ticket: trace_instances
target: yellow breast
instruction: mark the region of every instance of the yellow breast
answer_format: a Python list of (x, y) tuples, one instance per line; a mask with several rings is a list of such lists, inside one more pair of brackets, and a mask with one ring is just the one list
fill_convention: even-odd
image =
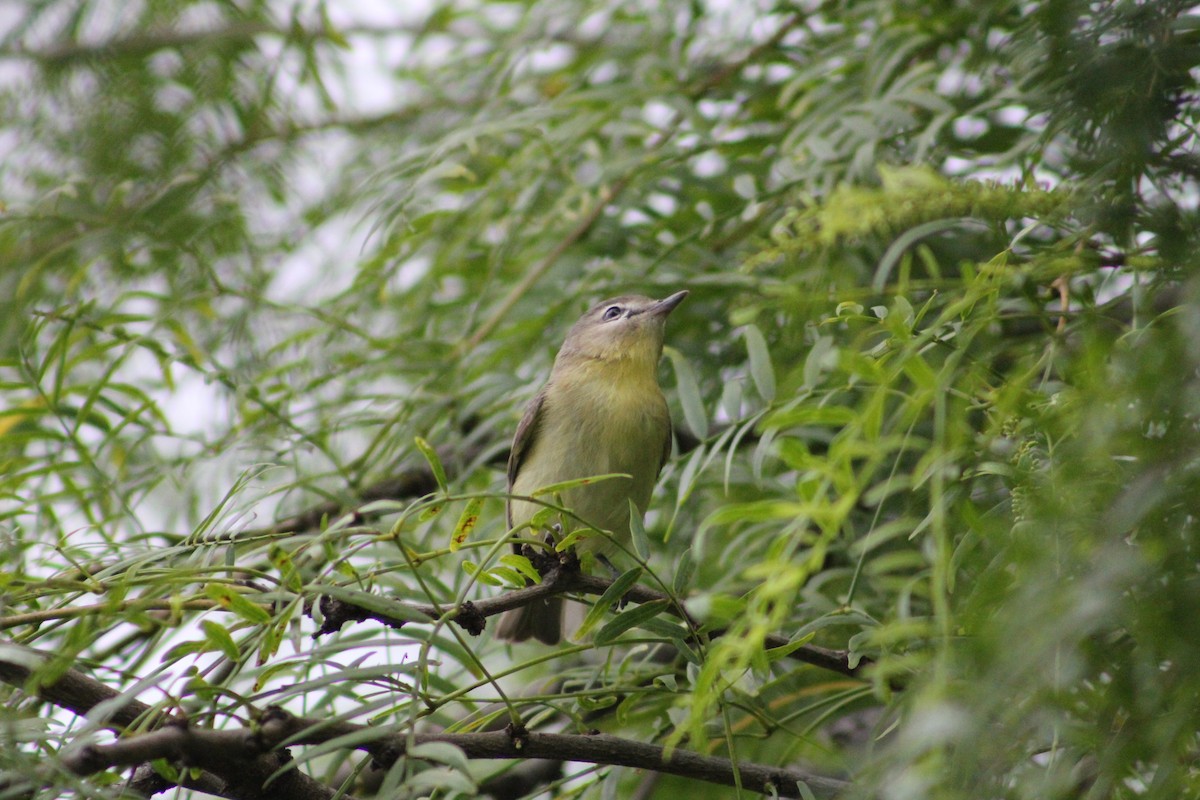
[[(601, 474), (626, 473), (632, 478), (608, 480), (570, 490), (561, 499), (575, 514), (597, 528), (608, 530), (621, 537), (629, 537), (628, 508), (630, 499), (644, 513), (657, 477), (670, 424), (668, 408), (652, 371), (643, 368), (633, 369), (620, 363), (595, 361), (555, 376), (547, 390), (535, 438), (514, 480), (513, 491), (517, 494), (526, 494), (553, 483)], [(531, 503), (514, 502), (512, 509), (514, 524), (528, 520), (539, 507)]]

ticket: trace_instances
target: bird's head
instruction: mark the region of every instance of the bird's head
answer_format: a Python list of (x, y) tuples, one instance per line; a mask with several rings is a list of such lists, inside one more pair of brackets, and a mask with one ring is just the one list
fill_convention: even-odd
[(688, 295), (686, 289), (659, 300), (637, 295), (627, 295), (606, 300), (590, 308), (571, 328), (555, 362), (583, 360), (594, 360), (604, 362), (623, 362), (628, 365), (645, 364), (652, 368), (656, 365), (662, 351), (666, 318)]

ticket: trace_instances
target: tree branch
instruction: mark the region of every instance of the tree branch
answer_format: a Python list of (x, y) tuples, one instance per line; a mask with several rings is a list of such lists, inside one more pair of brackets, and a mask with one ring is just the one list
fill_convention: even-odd
[[(248, 743), (243, 732), (236, 749), (223, 738), (236, 739), (222, 731), (219, 738), (187, 727), (186, 721), (127, 696), (73, 668), (51, 681), (41, 681), (36, 671), (51, 659), (47, 654), (9, 642), (0, 644), (0, 680), (19, 689), (34, 692), (39, 698), (82, 716), (89, 715), (105, 728), (118, 732), (152, 718), (155, 731), (108, 745), (83, 745), (62, 755), (62, 763), (78, 775), (92, 774), (108, 767), (140, 764), (148, 760), (109, 760), (106, 748), (116, 748), (118, 753), (139, 752), (135, 743), (147, 738), (162, 736), (151, 741), (174, 742), (178, 749), (162, 754), (166, 757), (178, 756), (191, 766), (201, 767), (209, 773), (199, 783), (210, 788), (221, 785), (221, 795), (236, 800), (328, 800), (336, 795), (332, 789), (297, 770), (289, 770), (267, 785), (266, 781), (291, 758), (286, 750), (270, 753), (261, 752), (261, 744), (278, 732), (278, 727), (268, 728), (264, 740)], [(103, 703), (105, 716), (98, 720), (92, 712)]]
[[(351, 737), (348, 746), (370, 753), (381, 768), (388, 768), (407, 752), (407, 747), (435, 741), (456, 746), (470, 759), (545, 759), (603, 764), (655, 771), (728, 786), (736, 785), (761, 794), (777, 793), (783, 797), (801, 797), (801, 783), (817, 798), (832, 798), (849, 788), (849, 783), (797, 769), (739, 762), (736, 771), (731, 760), (676, 748), (669, 752), (663, 747), (604, 734), (533, 733), (510, 726), (508, 730), (460, 734), (390, 732), (386, 729), (346, 722), (294, 717), (278, 707), (268, 709), (258, 727), (225, 730), (195, 729), (176, 724), (144, 735), (110, 744), (88, 746), (63, 758), (78, 774), (90, 774), (110, 767), (142, 763), (160, 757), (201, 765), (215, 764), (224, 759), (244, 760), (249, 756), (261, 758), (285, 741), (290, 745), (335, 743), (340, 737)], [(364, 742), (361, 733), (378, 731), (379, 735)]]
[[(510, 591), (494, 597), (470, 602), (450, 612), (450, 619), (473, 635), (478, 635), (484, 630), (486, 618), (553, 596), (571, 592), (601, 596), (614, 582), (610, 579), (582, 574), (577, 569), (553, 568), (544, 572), (541, 583)], [(433, 622), (445, 614), (430, 604), (402, 602), (407, 615), (393, 615), (380, 610), (362, 607), (347, 601), (324, 596), (321, 600), (322, 624), (314, 637), (337, 631), (346, 623), (373, 619), (395, 629), (401, 628), (415, 616), (424, 616)], [(803, 645), (788, 654), (790, 658), (850, 677), (861, 679), (873, 663), (870, 659), (862, 659), (851, 667), (848, 652), (811, 645)], [(624, 596), (627, 601), (640, 604), (666, 600), (665, 611), (681, 618), (685, 615), (669, 595), (636, 583)], [(787, 636), (771, 634), (764, 645), (771, 649), (789, 645)], [(724, 635), (724, 629), (709, 632), (712, 637)]]
[[(676, 748), (669, 753), (662, 747), (607, 735), (532, 733), (522, 729), (462, 734), (426, 733), (392, 733), (380, 728), (378, 737), (363, 742), (361, 733), (375, 728), (348, 722), (297, 718), (280, 708), (269, 708), (254, 727), (222, 730), (192, 727), (181, 718), (170, 718), (150, 732), (106, 744), (88, 744), (63, 752), (62, 763), (78, 775), (89, 775), (112, 767), (131, 766), (162, 758), (205, 769), (223, 782), (225, 796), (233, 798), (325, 800), (335, 792), (295, 769), (280, 774), (267, 786), (265, 781), (291, 758), (279, 745), (321, 744), (352, 735), (353, 747), (369, 753), (386, 768), (404, 754), (409, 743), (444, 742), (457, 746), (471, 759), (545, 759), (578, 761), (652, 770), (730, 786), (736, 785), (733, 762)], [(112, 704), (105, 726), (118, 731), (155, 711), (151, 706), (125, 696), (72, 668), (59, 678), (36, 689), (39, 697), (83, 715), (104, 701)], [(743, 788), (765, 794), (775, 791), (783, 797), (799, 797), (801, 782), (817, 797), (833, 797), (849, 787), (845, 782), (793, 769), (739, 762), (736, 773)], [(35, 675), (33, 667), (46, 662), (47, 656), (31, 649), (9, 644), (0, 651), (0, 680), (24, 688)]]
[(137, 766), (157, 759), (164, 759), (190, 767), (199, 767), (224, 778), (229, 796), (287, 798), (298, 800), (327, 800), (335, 794), (326, 786), (308, 778), (295, 768), (276, 775), (292, 759), (288, 751), (276, 749), (291, 732), (290, 716), (279, 710), (269, 710), (255, 727), (224, 730), (193, 727), (182, 721), (174, 721), (152, 732), (119, 740), (109, 744), (90, 744), (68, 749), (61, 757), (63, 765), (76, 774), (86, 776), (115, 767)]

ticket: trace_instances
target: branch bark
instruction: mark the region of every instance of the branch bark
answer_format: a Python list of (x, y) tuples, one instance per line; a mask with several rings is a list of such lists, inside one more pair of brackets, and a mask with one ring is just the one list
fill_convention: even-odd
[[(384, 768), (391, 766), (411, 745), (441, 741), (458, 747), (471, 759), (543, 759), (584, 762), (644, 769), (730, 786), (738, 785), (761, 794), (777, 793), (780, 797), (800, 797), (802, 784), (817, 798), (832, 798), (850, 787), (846, 782), (796, 769), (738, 762), (677, 748), (669, 752), (660, 746), (602, 734), (532, 733), (522, 729), (461, 734), (396, 732), (349, 722), (298, 718), (280, 708), (271, 707), (253, 727), (219, 730), (191, 726), (180, 717), (161, 716), (154, 730), (107, 744), (86, 744), (65, 750), (61, 763), (77, 775), (88, 775), (115, 767), (136, 766), (161, 757), (207, 771), (200, 780), (205, 789), (236, 800), (326, 800), (334, 796), (333, 790), (294, 768), (275, 775), (291, 758), (281, 745), (324, 744), (348, 736), (347, 746), (367, 752)], [(82, 715), (104, 702), (111, 705), (103, 726), (118, 731), (157, 712), (153, 707), (120, 693), (72, 668), (60, 677), (34, 689), (39, 697)], [(36, 678), (35, 667), (47, 661), (46, 654), (8, 643), (0, 651), (0, 680), (24, 689)], [(146, 780), (142, 774), (142, 785), (166, 788), (166, 784)], [(378, 731), (378, 735), (365, 740), (361, 733)]]
[(291, 715), (269, 711), (257, 727), (222, 730), (193, 727), (182, 721), (174, 721), (152, 732), (127, 738), (108, 744), (87, 744), (69, 749), (61, 755), (62, 764), (76, 774), (86, 776), (115, 767), (137, 766), (160, 758), (191, 767), (199, 767), (223, 778), (226, 796), (242, 798), (294, 798), (298, 800), (327, 800), (334, 795), (330, 788), (313, 780), (294, 768), (280, 772), (292, 759), (287, 750), (277, 748), (291, 730), (286, 721)]
[[(278, 708), (270, 708), (258, 727), (222, 730), (192, 729), (177, 724), (137, 737), (106, 745), (90, 745), (63, 759), (77, 774), (90, 774), (110, 767), (143, 763), (156, 758), (171, 758), (202, 766), (230, 759), (244, 762), (248, 753), (262, 759), (285, 741), (290, 745), (336, 743), (337, 738), (348, 737), (347, 746), (370, 753), (381, 767), (388, 768), (406, 753), (409, 746), (433, 742), (452, 744), (472, 759), (548, 759), (612, 765), (654, 771), (729, 786), (740, 785), (751, 792), (801, 798), (804, 786), (817, 798), (832, 798), (850, 788), (847, 782), (796, 769), (740, 762), (735, 766), (729, 759), (704, 755), (679, 748), (668, 751), (660, 746), (603, 734), (532, 733), (523, 729), (459, 734), (390, 732), (385, 729), (351, 723), (295, 717)], [(364, 742), (361, 733), (377, 731), (379, 735)]]
[[(206, 770), (199, 783), (208, 789), (221, 788), (218, 794), (231, 800), (332, 800), (335, 791), (298, 770), (289, 770), (268, 785), (266, 781), (291, 758), (285, 749), (266, 753), (260, 745), (270, 737), (248, 742), (244, 731), (237, 736), (215, 731), (202, 732), (187, 727), (186, 721), (127, 696), (73, 668), (51, 681), (42, 681), (37, 673), (50, 659), (46, 654), (7, 641), (0, 645), (0, 680), (19, 689), (35, 693), (39, 698), (80, 715), (89, 715), (107, 729), (121, 733), (136, 723), (143, 725), (149, 719), (155, 731), (107, 745), (84, 745), (65, 751), (61, 757), (64, 766), (79, 775), (88, 775), (109, 767), (140, 764), (148, 760), (109, 759), (106, 748), (116, 748), (116, 752), (149, 752), (141, 740), (173, 743), (176, 749), (160, 751), (162, 757), (175, 757)], [(228, 746), (218, 746), (220, 737), (208, 737), (207, 732), (229, 738)], [(105, 715), (98, 720), (94, 712), (102, 703)]]

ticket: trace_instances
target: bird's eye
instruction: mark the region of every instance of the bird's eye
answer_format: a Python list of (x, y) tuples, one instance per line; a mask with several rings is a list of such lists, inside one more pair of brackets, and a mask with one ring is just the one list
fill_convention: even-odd
[(606, 309), (602, 317), (603, 321), (610, 321), (619, 317), (622, 313), (622, 308), (619, 306), (612, 306)]

